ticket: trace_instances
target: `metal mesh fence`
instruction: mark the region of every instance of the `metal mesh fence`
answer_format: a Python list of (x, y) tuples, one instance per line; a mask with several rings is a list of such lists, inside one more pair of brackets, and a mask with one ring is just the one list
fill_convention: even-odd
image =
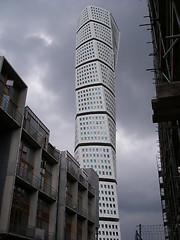
[(148, 225), (142, 226), (144, 225), (139, 225), (135, 235), (135, 240), (166, 240), (167, 238), (167, 234), (165, 229), (163, 225)]

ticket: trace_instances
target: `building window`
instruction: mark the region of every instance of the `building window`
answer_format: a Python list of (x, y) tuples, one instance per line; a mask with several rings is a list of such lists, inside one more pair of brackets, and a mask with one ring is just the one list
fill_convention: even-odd
[(19, 91), (16, 85), (16, 84), (17, 83), (12, 80), (8, 79), (8, 77), (4, 77), (1, 73), (0, 76), (0, 104), (5, 111), (9, 111), (8, 112), (11, 116), (15, 117), (16, 110), (18, 106), (18, 99)]
[(34, 164), (34, 159), (35, 153), (33, 149), (29, 147), (26, 143), (22, 142), (21, 143), (19, 151), (19, 162), (17, 174), (21, 177), (29, 182), (33, 181), (32, 180)]
[(46, 237), (48, 232), (49, 220), (50, 206), (44, 201), (40, 199), (38, 199), (37, 212), (37, 216), (36, 227), (39, 228), (44, 229), (45, 231), (45, 239)]
[(48, 193), (49, 194), (51, 189), (50, 185), (51, 186), (52, 175), (51, 170), (51, 165), (48, 164), (45, 160), (44, 158), (41, 163), (40, 174), (40, 189)]
[(10, 230), (15, 233), (17, 232), (17, 234), (24, 231), (27, 227), (28, 223), (29, 212), (30, 204), (30, 200), (29, 195), (25, 190), (20, 187), (15, 186), (13, 197), (12, 207), (11, 211), (10, 226)]
[(71, 216), (67, 213), (65, 213), (65, 239), (71, 239), (71, 234), (72, 220)]

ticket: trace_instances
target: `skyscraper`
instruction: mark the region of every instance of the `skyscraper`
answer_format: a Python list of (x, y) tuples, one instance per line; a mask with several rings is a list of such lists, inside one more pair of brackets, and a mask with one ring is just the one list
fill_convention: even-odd
[(112, 16), (108, 11), (98, 7), (93, 6), (89, 6), (84, 9), (78, 21), (78, 27), (76, 37), (76, 113), (75, 136), (75, 157), (80, 163), (83, 168), (93, 168), (99, 175), (99, 218), (100, 222), (99, 235), (99, 240), (120, 240), (120, 231), (118, 205), (116, 173), (116, 119), (115, 96), (115, 73), (119, 44), (119, 30)]

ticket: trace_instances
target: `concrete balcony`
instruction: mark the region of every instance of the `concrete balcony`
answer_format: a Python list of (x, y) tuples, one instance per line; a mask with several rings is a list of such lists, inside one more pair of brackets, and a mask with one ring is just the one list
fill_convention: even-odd
[(10, 223), (9, 230), (9, 235), (11, 235), (12, 236), (6, 239), (36, 239), (51, 240), (55, 240), (55, 234), (48, 232), (42, 229), (37, 228), (32, 226), (23, 226), (19, 224)]
[(38, 185), (39, 179), (35, 176), (33, 174), (31, 170), (24, 167), (19, 164), (18, 163), (16, 175), (17, 176), (16, 181), (22, 182), (21, 183), (21, 184), (28, 188), (32, 190), (36, 190), (38, 189)]
[(91, 197), (95, 196), (95, 188), (90, 184), (88, 184), (88, 191), (90, 192), (88, 192), (90, 196), (93, 196)]
[(44, 182), (43, 182), (36, 176), (32, 174), (32, 170), (24, 168), (24, 167), (18, 164), (17, 168), (17, 172), (16, 174), (17, 176), (16, 181), (20, 182), (24, 187), (30, 189), (28, 190), (36, 191), (34, 190), (39, 190), (39, 194), (40, 194), (42, 198), (46, 199), (48, 201), (55, 201), (57, 198), (57, 190), (52, 187), (48, 184)]
[(31, 143), (36, 147), (39, 146), (39, 147), (43, 147), (45, 144), (45, 140), (41, 134), (30, 124), (28, 123), (27, 119), (24, 119), (23, 125), (23, 129), (25, 133), (26, 137), (27, 138), (28, 138)]
[(45, 145), (43, 149), (43, 153), (46, 158), (49, 159), (50, 162), (54, 163), (58, 163), (59, 161), (60, 156), (60, 152), (53, 146), (49, 143)]
[(81, 218), (87, 218), (87, 210), (83, 208), (83, 207), (78, 205), (77, 207), (77, 211), (78, 215), (80, 215)]
[(80, 174), (79, 173), (78, 179), (80, 184), (82, 188), (87, 189), (88, 185), (87, 179), (86, 181), (85, 178)]
[(76, 213), (77, 209), (77, 204), (74, 202), (72, 198), (70, 198), (67, 194), (66, 199), (66, 208), (70, 211), (68, 212), (75, 213)]
[(67, 166), (67, 173), (70, 175), (72, 180), (75, 179), (73, 180), (77, 180), (78, 176), (78, 174), (76, 170), (68, 163)]
[(92, 223), (96, 222), (95, 221), (95, 216), (90, 212), (88, 212), (88, 220)]
[(39, 188), (38, 188), (40, 192), (39, 193), (42, 197), (49, 201), (55, 201), (57, 198), (57, 190), (52, 187), (48, 184), (44, 182), (39, 179)]
[(8, 127), (9, 130), (9, 128), (13, 128), (17, 129), (17, 128), (21, 127), (23, 118), (24, 111), (24, 107), (26, 96), (27, 90), (27, 86), (6, 59), (5, 57), (1, 56), (0, 57), (0, 123), (2, 128)]
[(17, 128), (21, 127), (22, 121), (23, 116), (22, 115), (17, 109), (15, 105), (11, 102), (10, 102), (8, 98), (7, 99), (5, 95), (4, 96), (0, 96), (0, 123), (1, 125), (6, 127), (7, 126), (11, 128)]

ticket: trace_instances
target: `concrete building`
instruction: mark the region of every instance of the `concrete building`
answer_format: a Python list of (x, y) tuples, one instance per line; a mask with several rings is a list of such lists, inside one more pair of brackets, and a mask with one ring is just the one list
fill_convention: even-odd
[(75, 157), (80, 163), (82, 168), (93, 168), (99, 175), (99, 216), (100, 222), (99, 235), (98, 240), (120, 240), (119, 214), (118, 207), (116, 163), (116, 118), (115, 95), (115, 73), (117, 61), (117, 57), (119, 48), (119, 30), (112, 16), (108, 11), (98, 7), (92, 6), (88, 6), (83, 11), (79, 18), (76, 36), (76, 109), (75, 132)]
[(159, 174), (160, 191), (162, 206), (162, 211), (165, 229), (166, 231), (166, 239), (172, 240), (176, 240), (180, 239), (180, 130), (180, 104), (179, 106), (180, 98), (180, 1), (178, 0), (165, 1), (155, 0), (148, 0), (148, 4), (150, 17), (150, 22), (152, 34), (152, 40), (154, 51), (153, 55), (154, 57), (154, 69), (150, 69), (154, 72), (156, 91), (156, 99), (152, 99), (153, 117), (153, 122), (158, 123), (159, 145), (160, 154), (158, 158)]
[[(50, 144), (49, 139), (50, 131), (33, 112), (29, 107), (25, 107), (25, 103), (27, 90), (27, 86), (4, 57), (0, 57), (0, 239), (38, 239), (51, 240), (70, 239), (74, 240), (79, 239), (95, 239), (95, 233), (98, 227), (98, 208), (97, 204), (98, 200), (98, 188), (96, 188), (98, 181), (98, 176), (93, 169), (85, 170), (81, 169), (76, 160), (67, 152), (61, 152)], [(68, 198), (72, 193), (72, 199)]]
[(97, 239), (97, 236), (99, 224), (98, 199), (99, 177), (93, 169), (87, 169), (85, 170), (80, 168), (80, 164), (67, 152), (62, 152), (61, 157), (60, 183), (64, 184), (60, 185), (59, 194), (59, 200), (58, 215), (59, 217), (58, 222), (63, 222), (64, 224), (59, 226), (58, 233), (58, 239), (73, 239), (82, 240), (86, 239), (89, 240), (93, 239)]

